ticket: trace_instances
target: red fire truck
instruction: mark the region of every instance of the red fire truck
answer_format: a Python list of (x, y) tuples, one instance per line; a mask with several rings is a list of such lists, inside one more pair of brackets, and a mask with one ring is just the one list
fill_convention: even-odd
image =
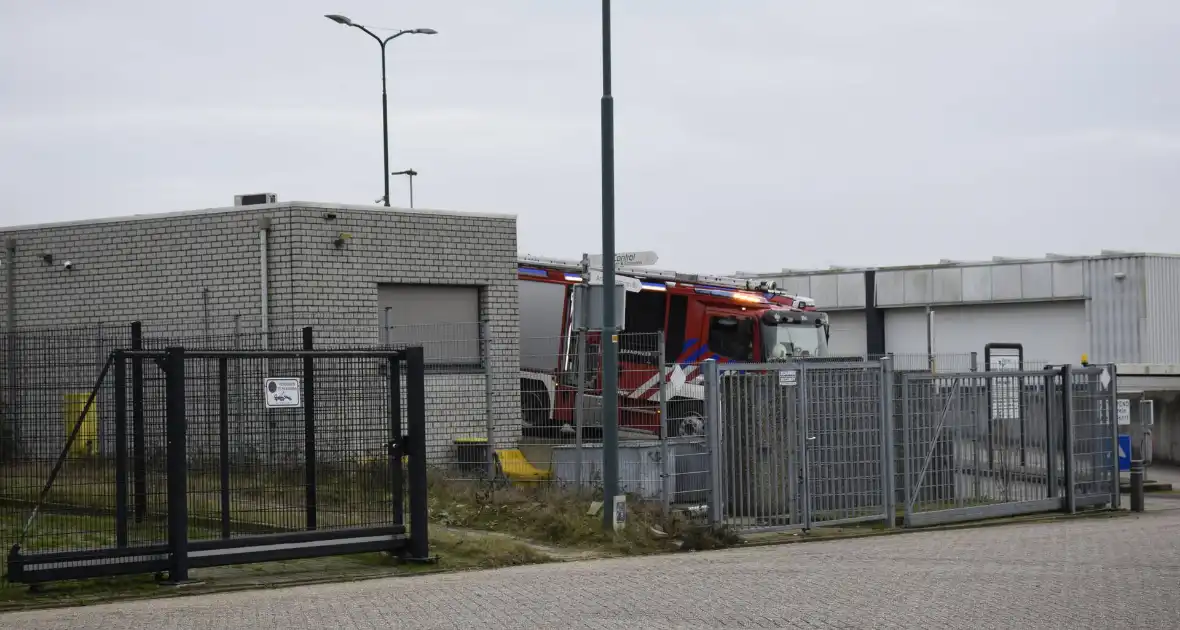
[[(703, 424), (703, 388), (700, 363), (711, 358), (721, 362), (762, 362), (825, 356), (830, 332), (827, 315), (816, 311), (813, 300), (780, 292), (770, 284), (744, 279), (691, 274), (647, 268), (622, 266), (615, 271), (627, 288), (623, 329), (619, 336), (619, 426), (654, 433), (659, 433), (660, 359), (667, 365), (665, 383), (668, 406), (667, 434), (671, 436), (699, 434)], [(582, 306), (574, 287), (585, 280), (580, 262), (524, 256), (518, 259), (521, 338), (521, 401), (525, 428), (575, 427), (578, 362), (574, 315)], [(583, 428), (601, 427), (601, 358), (599, 334), (592, 332), (586, 335), (587, 358), (583, 365)], [(664, 335), (664, 357), (657, 357), (657, 335)]]

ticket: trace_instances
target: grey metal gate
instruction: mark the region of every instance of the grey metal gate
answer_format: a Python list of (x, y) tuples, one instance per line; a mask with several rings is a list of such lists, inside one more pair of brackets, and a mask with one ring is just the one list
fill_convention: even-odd
[(906, 527), (1026, 514), (1105, 504), (1117, 505), (1116, 463), (1112, 461), (1115, 430), (1109, 410), (1114, 408), (1113, 372), (1104, 367), (1065, 367), (1059, 370), (975, 372), (944, 374), (918, 373), (901, 374), (899, 440), (901, 444), (904, 514)]
[(710, 361), (705, 364), (707, 431), (712, 439), (714, 485), (711, 503), (713, 521), (744, 531), (772, 531), (879, 520), (892, 522), (893, 498), (888, 372), (880, 362), (816, 363), (722, 364)]

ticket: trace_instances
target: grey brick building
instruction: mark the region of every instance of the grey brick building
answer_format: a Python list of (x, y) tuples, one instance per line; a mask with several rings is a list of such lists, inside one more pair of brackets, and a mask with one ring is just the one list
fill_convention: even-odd
[[(248, 338), (264, 329), (291, 342), (300, 326), (313, 326), (318, 345), (373, 345), (386, 341), (424, 341), (431, 369), (426, 382), (432, 458), (447, 456), (453, 437), (484, 437), (489, 418), (488, 399), (498, 445), (510, 444), (519, 433), (519, 336), (516, 271), (516, 221), (514, 216), (407, 210), (301, 202), (279, 203), (0, 229), (6, 246), (1, 305), (5, 330), (22, 334), (44, 328), (77, 327), (77, 336), (98, 337), (87, 357), (40, 357), (34, 348), (9, 346), (3, 383), (6, 405), (12, 411), (15, 393), (51, 378), (53, 370), (76, 391), (85, 391), (105, 348), (121, 343), (129, 321), (144, 320), (145, 334), (174, 338), (239, 332)], [(32, 420), (24, 410), (21, 422), (34, 422), (50, 440), (61, 440), (61, 421)], [(25, 400), (25, 408), (48, 410), (56, 401)], [(491, 396), (486, 392), (484, 355), (490, 356)], [(480, 344), (480, 321), (493, 343)]]

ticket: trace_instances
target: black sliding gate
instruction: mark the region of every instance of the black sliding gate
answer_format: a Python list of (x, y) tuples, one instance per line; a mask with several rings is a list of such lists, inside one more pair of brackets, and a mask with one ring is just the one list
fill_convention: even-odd
[[(381, 551), (418, 561), (428, 560), (424, 361), (421, 347), (393, 350), (312, 350), (311, 329), (304, 329), (303, 350), (186, 350), (183, 346), (155, 349), (135, 338), (132, 349), (113, 352), (77, 418), (7, 560), (9, 581), (30, 584), (60, 580), (147, 573), (166, 574), (170, 582), (186, 582), (191, 568)], [(87, 527), (62, 532), (53, 518), (63, 511), (87, 515)], [(108, 397), (112, 419), (92, 427), (93, 410)], [(81, 440), (97, 442), (83, 458), (76, 455)]]

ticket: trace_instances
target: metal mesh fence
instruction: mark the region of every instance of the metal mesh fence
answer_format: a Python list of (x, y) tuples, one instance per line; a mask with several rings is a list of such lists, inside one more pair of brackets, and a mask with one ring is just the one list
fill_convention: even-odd
[(805, 390), (807, 421), (808, 494), (811, 506), (810, 521), (817, 526), (830, 522), (881, 519), (886, 513), (888, 500), (886, 479), (889, 467), (885, 440), (887, 421), (884, 417), (883, 378), (880, 364), (870, 363), (862, 366), (832, 364), (808, 366), (801, 373), (801, 386)]
[[(890, 355), (886, 371), (877, 360), (833, 357), (784, 365), (722, 367), (720, 448), (710, 451), (702, 365), (669, 363), (659, 334), (621, 333), (619, 339), (620, 488), (638, 502), (702, 513), (712, 499), (719, 456), (726, 522), (741, 529), (804, 527), (886, 518), (906, 498), (908, 482), (916, 514), (1012, 501), (1049, 493), (1050, 474), (1065, 483), (1064, 427), (1046, 421), (1060, 413), (1060, 381), (1046, 388), (1042, 362), (1024, 361), (1024, 372), (989, 373), (972, 354), (935, 356), (933, 373), (928, 355)], [(317, 419), (310, 433), (301, 412), (264, 408), (259, 393), (264, 378), (302, 374), (300, 359), (192, 359), (186, 363), (193, 540), (304, 528), (313, 493), (320, 528), (386, 522), (393, 504), (388, 454), (388, 419), (383, 412), (395, 383), (404, 409), (407, 389), (404, 375), (391, 381), (388, 367), (372, 360), (317, 359)], [(505, 484), (580, 494), (602, 494), (603, 352), (598, 334), (540, 337), (491, 331), (485, 323), (425, 325), (314, 329), (315, 347), (370, 348), (424, 347), (427, 460), (437, 483)], [(30, 548), (64, 550), (115, 537), (115, 383), (104, 378), (88, 413), (80, 412), (112, 350), (132, 348), (134, 337), (149, 351), (178, 346), (209, 351), (302, 349), (303, 331), (289, 324), (234, 318), (220, 320), (145, 322), (136, 338), (128, 325), (15, 332), (4, 337), (8, 360), (0, 368), (0, 543), (7, 547), (23, 535), (26, 518), (67, 438), (67, 424), (84, 419), (46, 504), (53, 506), (24, 537)], [(159, 366), (146, 359), (129, 370), (123, 398), (142, 401), (125, 448), (134, 453), (130, 499), (135, 521), (128, 534), (131, 545), (164, 542), (166, 504), (164, 378)], [(1111, 391), (1096, 385), (1099, 372), (1081, 370), (1076, 385), (1075, 477), (1079, 493), (1100, 496), (1113, 481), (1107, 406)], [(308, 477), (308, 461), (315, 461), (316, 477)], [(435, 495), (452, 491), (435, 484)]]
[[(210, 358), (193, 357), (186, 360), (186, 415), (188, 419), (188, 490), (190, 519), (216, 523), (217, 530), (194, 533), (191, 537), (234, 537), (266, 531), (293, 531), (314, 526), (319, 530), (390, 523), (392, 517), (393, 491), (388, 445), (390, 441), (389, 363), (378, 359), (321, 357), (312, 359), (313, 384), (308, 388), (304, 359)], [(267, 378), (304, 378), (305, 396), (299, 408), (267, 408), (261, 386)], [(314, 390), (314, 402), (309, 402), (305, 393)]]
[(1109, 497), (1117, 491), (1118, 480), (1115, 455), (1117, 451), (1116, 436), (1117, 427), (1114, 418), (1116, 404), (1114, 394), (1116, 385), (1106, 366), (1084, 367), (1072, 367), (1068, 378), (1072, 391), (1070, 420), (1072, 424), (1072, 480), (1075, 498), (1082, 499)]
[(806, 362), (798, 364), (721, 366), (720, 376), (721, 474), (725, 479), (724, 519), (733, 528), (750, 531), (886, 519), (888, 508), (887, 471), (882, 371), (879, 363)]
[[(0, 546), (6, 551), (18, 541), (24, 554), (166, 543), (167, 504), (165, 376), (156, 360), (126, 358), (122, 378), (115, 371), (114, 353), (138, 345), (149, 352), (177, 346), (203, 350), (298, 350), (302, 345), (301, 330), (244, 331), (180, 335), (172, 325), (143, 325), (135, 335), (130, 325), (28, 330), (0, 334), (7, 360), (0, 364)], [(309, 496), (316, 501), (317, 530), (389, 523), (397, 510), (389, 454), (389, 365), (366, 358), (318, 358), (315, 367), (318, 404), (311, 432), (302, 411), (264, 408), (262, 390), (264, 378), (303, 374), (301, 359), (193, 358), (187, 361), (185, 385), (188, 427), (190, 539), (201, 540), (307, 528)], [(119, 479), (126, 479), (124, 506), (130, 515), (126, 528), (118, 527)], [(121, 444), (116, 418), (119, 408), (126, 410)], [(127, 456), (122, 477), (116, 455), (122, 449)], [(403, 409), (406, 391), (404, 374), (400, 379)], [(315, 478), (307, 476), (309, 463), (314, 462)]]
[[(1048, 421), (1054, 417), (1051, 405), (1060, 393), (1051, 373), (1027, 372), (982, 372), (941, 375), (906, 374), (902, 378), (904, 473), (907, 517), (914, 513), (973, 508), (984, 514), (987, 506), (1028, 503), (1058, 496), (1054, 479), (1057, 442), (1049, 431), (1060, 429)], [(1007, 507), (991, 511), (1002, 514)]]
[[(92, 539), (114, 539), (114, 525), (104, 516), (113, 510), (114, 477), (100, 461), (109, 436), (101, 424), (113, 414), (112, 382), (99, 382), (98, 377), (107, 364), (111, 351), (127, 342), (129, 329), (99, 326), (62, 329), (43, 329), (3, 333), (3, 345), (7, 352), (0, 377), (0, 545), (5, 551), (24, 536), (26, 546), (36, 550), (68, 550), (85, 548)], [(43, 501), (51, 509), (33, 524), (28, 520), (58, 460), (64, 455), (59, 476), (68, 478), (68, 484), (52, 488)], [(83, 419), (72, 448), (62, 453), (66, 438), (79, 416)], [(150, 523), (143, 523), (133, 531), (134, 535), (149, 539), (157, 533)]]

